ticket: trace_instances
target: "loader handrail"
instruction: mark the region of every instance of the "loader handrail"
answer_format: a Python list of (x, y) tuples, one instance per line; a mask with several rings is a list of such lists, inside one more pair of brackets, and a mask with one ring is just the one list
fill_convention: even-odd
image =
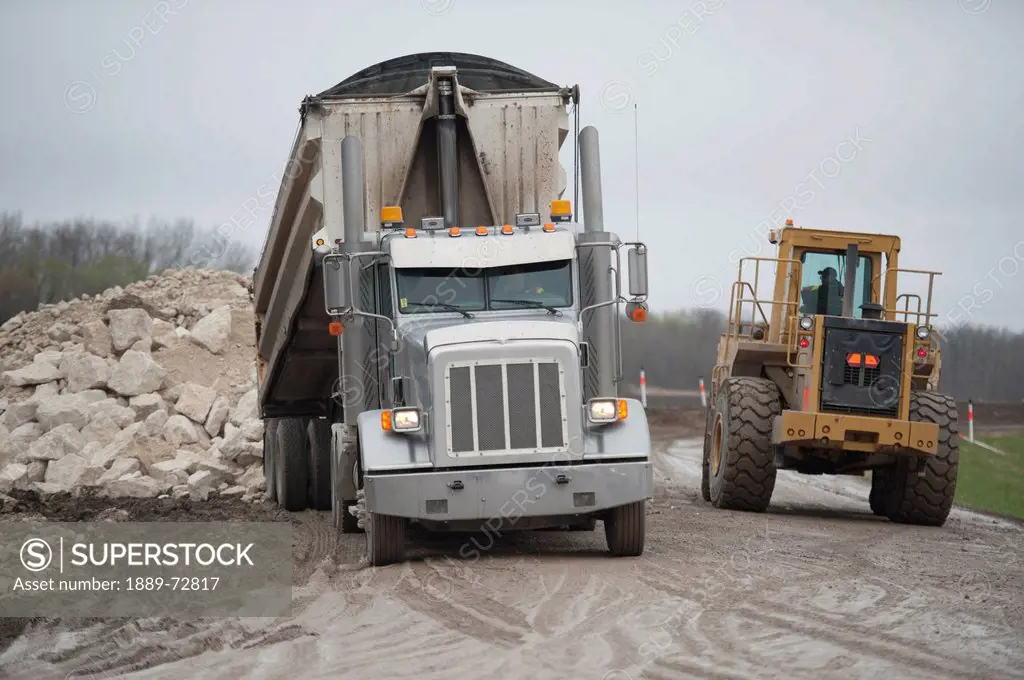
[[(932, 321), (939, 313), (932, 313), (932, 302), (935, 277), (942, 274), (938, 271), (900, 268), (887, 268), (884, 273), (880, 273), (874, 280), (878, 281), (884, 275), (885, 283), (883, 301), (889, 298), (890, 291), (897, 293), (894, 277), (897, 273), (916, 274), (923, 274), (928, 276), (928, 286), (926, 296), (925, 311), (921, 312), (922, 300), (920, 295), (915, 293), (894, 294), (893, 308), (883, 305), (883, 314), (886, 319), (897, 320), (898, 315), (902, 315), (902, 322), (909, 323), (912, 316), (916, 325), (930, 325)], [(911, 309), (911, 299), (917, 301), (916, 311)], [(903, 310), (898, 307), (901, 300), (905, 301)]]
[[(729, 315), (726, 334), (729, 338), (739, 337), (742, 333), (744, 304), (751, 304), (751, 312), (750, 323), (752, 327), (758, 323), (757, 316), (759, 314), (765, 326), (764, 340), (768, 342), (771, 329), (771, 323), (765, 309), (766, 305), (779, 305), (783, 311), (780, 316), (783, 323), (797, 316), (796, 312), (799, 308), (799, 300), (789, 300), (787, 290), (782, 299), (761, 299), (758, 292), (760, 276), (761, 262), (775, 262), (777, 277), (782, 269), (779, 265), (785, 264), (796, 265), (792, 273), (799, 282), (803, 265), (798, 259), (771, 257), (758, 257), (750, 256), (741, 258), (738, 263), (738, 274), (737, 279), (730, 288)], [(744, 279), (744, 264), (749, 261), (754, 261), (754, 284)], [(750, 297), (743, 297), (745, 291), (749, 291)]]

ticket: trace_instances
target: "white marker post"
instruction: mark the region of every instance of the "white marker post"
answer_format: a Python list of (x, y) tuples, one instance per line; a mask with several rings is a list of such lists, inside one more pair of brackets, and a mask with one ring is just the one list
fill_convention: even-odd
[(973, 404), (972, 400), (968, 400), (968, 433), (969, 441), (974, 442), (974, 421)]
[(707, 408), (707, 400), (703, 378), (701, 376), (699, 379), (699, 390), (703, 408)]
[(645, 371), (642, 366), (640, 373), (640, 398), (642, 406), (646, 409), (647, 407), (646, 379)]

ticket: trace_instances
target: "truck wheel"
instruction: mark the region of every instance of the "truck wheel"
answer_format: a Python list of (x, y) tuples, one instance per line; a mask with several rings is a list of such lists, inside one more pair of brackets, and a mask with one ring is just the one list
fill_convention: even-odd
[(646, 515), (645, 517), (646, 501), (640, 501), (613, 508), (604, 521), (606, 540), (610, 553), (615, 556), (639, 556), (643, 554), (645, 541)]
[(710, 451), (710, 488), (711, 502), (717, 508), (762, 512), (768, 507), (775, 486), (776, 474), (774, 450), (771, 440), (773, 419), (782, 412), (781, 397), (777, 386), (768, 379), (742, 377), (726, 379), (717, 394), (714, 426)]
[(278, 456), (277, 451), (277, 428), (278, 420), (274, 418), (264, 420), (264, 431), (263, 466), (265, 481), (265, 499), (271, 502), (276, 502), (277, 498), (276, 491), (276, 480), (275, 463)]
[(371, 513), (366, 510), (365, 491), (360, 489), (358, 502), (363, 520), (367, 540), (368, 558), (371, 566), (382, 566), (403, 561), (405, 556), (406, 532), (408, 521), (404, 518)]
[(310, 420), (307, 429), (307, 438), (309, 445), (309, 475), (310, 507), (317, 510), (332, 510), (331, 444), (330, 422), (325, 419), (315, 418)]
[(308, 497), (308, 458), (306, 433), (303, 420), (299, 418), (281, 418), (277, 428), (277, 455), (274, 463), (276, 478), (276, 489), (279, 505), (289, 511), (300, 511), (306, 509)]
[(703, 500), (709, 502), (711, 501), (710, 488), (710, 471), (711, 445), (714, 422), (714, 409), (709, 408), (707, 413), (704, 437), (704, 443), (702, 464), (701, 493)]
[(917, 422), (937, 423), (939, 427), (937, 454), (926, 458), (922, 472), (917, 473), (914, 459), (901, 459), (891, 471), (891, 485), (885, 498), (886, 514), (891, 521), (899, 523), (932, 526), (942, 526), (946, 521), (954, 499), (958, 469), (958, 414), (955, 401), (951, 396), (933, 392), (916, 392), (911, 394), (910, 409), (910, 420)]
[(876, 516), (886, 516), (885, 505), (885, 501), (887, 493), (887, 488), (891, 474), (891, 470), (886, 468), (876, 468), (871, 471), (871, 488), (869, 496), (869, 504), (872, 511)]
[(358, 440), (351, 427), (343, 426), (341, 437), (341, 444), (336, 452), (332, 446), (331, 459), (332, 523), (336, 529), (346, 534), (362, 533), (363, 529), (359, 527), (357, 517), (352, 514), (352, 510), (357, 504), (355, 500), (344, 499), (344, 473), (351, 474), (355, 485), (359, 484), (354, 462), (349, 468), (347, 461), (358, 461)]

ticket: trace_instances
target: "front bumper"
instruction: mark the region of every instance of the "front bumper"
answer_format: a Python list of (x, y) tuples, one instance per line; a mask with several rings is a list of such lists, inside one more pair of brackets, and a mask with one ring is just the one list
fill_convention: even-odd
[(937, 453), (939, 429), (937, 424), (868, 416), (828, 413), (810, 413), (786, 410), (774, 420), (772, 439), (774, 444), (784, 445), (788, 444), (820, 448), (826, 448), (875, 453), (918, 455), (933, 455)]
[(420, 472), (365, 475), (364, 482), (368, 510), (375, 513), (422, 520), (451, 521), (496, 518), (545, 517), (587, 514), (651, 498), (653, 494), (653, 466), (649, 460), (627, 462), (537, 466), (496, 469), (466, 469), (437, 472)]

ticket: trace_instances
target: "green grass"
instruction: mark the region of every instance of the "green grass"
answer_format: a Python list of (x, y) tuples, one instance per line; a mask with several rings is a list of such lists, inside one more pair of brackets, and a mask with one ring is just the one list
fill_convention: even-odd
[(1001, 515), (1024, 518), (1024, 435), (986, 436), (979, 437), (975, 437), (1007, 454), (1001, 455), (976, 446), (965, 440), (960, 441), (959, 467), (955, 503), (960, 505)]

